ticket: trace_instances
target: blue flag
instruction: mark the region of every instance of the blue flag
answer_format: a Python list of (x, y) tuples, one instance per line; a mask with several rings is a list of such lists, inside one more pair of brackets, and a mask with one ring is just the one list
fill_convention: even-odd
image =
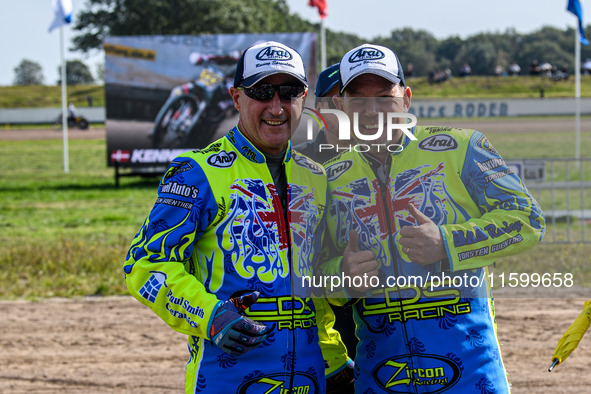
[(582, 8), (579, 0), (568, 0), (567, 10), (573, 14), (578, 17), (578, 22), (580, 38), (581, 43), (585, 45), (589, 44), (588, 40), (585, 37), (584, 28), (582, 18)]
[(71, 23), (72, 19), (72, 0), (52, 0), (52, 7), (54, 14), (54, 19), (52, 23), (49, 28), (49, 32), (58, 27)]

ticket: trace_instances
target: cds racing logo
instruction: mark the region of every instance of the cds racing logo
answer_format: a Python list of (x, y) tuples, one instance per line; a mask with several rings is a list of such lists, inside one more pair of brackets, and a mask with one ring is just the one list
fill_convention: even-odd
[(265, 48), (258, 52), (255, 58), (260, 61), (288, 61), (294, 59), (291, 53), (285, 49), (281, 47), (275, 46), (270, 46)]
[[(328, 130), (328, 124), (322, 114), (330, 114), (336, 116), (338, 123), (338, 139), (341, 144), (319, 144), (319, 151), (330, 150), (339, 152), (344, 150), (362, 152), (376, 151), (381, 153), (385, 150), (391, 153), (396, 153), (401, 152), (405, 147), (399, 143), (390, 143), (393, 139), (394, 131), (401, 130), (412, 142), (417, 140), (412, 131), (417, 124), (417, 120), (416, 116), (410, 113), (402, 112), (376, 112), (377, 118), (375, 128), (376, 131), (372, 134), (363, 133), (360, 129), (364, 130), (366, 126), (360, 123), (358, 112), (353, 112), (353, 118), (352, 122), (346, 112), (336, 109), (332, 109), (322, 108), (318, 111), (309, 107), (305, 107), (309, 112), (303, 112), (311, 117), (307, 119), (307, 140), (313, 140), (313, 125), (315, 121), (319, 127)], [(407, 123), (396, 123), (399, 119), (405, 119)]]
[(377, 48), (368, 47), (364, 47), (359, 49), (350, 55), (349, 59), (348, 59), (350, 63), (354, 63), (363, 61), (372, 60), (376, 60), (384, 58), (385, 54)]
[(246, 313), (247, 317), (260, 322), (274, 323), (278, 331), (285, 330), (308, 329), (317, 326), (316, 313), (310, 297), (303, 298), (298, 296), (287, 295), (289, 296), (267, 297), (262, 297), (258, 299), (256, 303), (251, 306)]

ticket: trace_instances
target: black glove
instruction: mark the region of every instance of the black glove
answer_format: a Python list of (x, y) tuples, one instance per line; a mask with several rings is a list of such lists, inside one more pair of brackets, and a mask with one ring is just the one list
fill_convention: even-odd
[(354, 386), (354, 368), (355, 364), (352, 360), (348, 365), (336, 374), (326, 379), (326, 394), (354, 394), (355, 389)]
[(256, 302), (260, 295), (259, 291), (254, 291), (237, 297), (233, 297), (228, 300), (223, 302), (216, 311), (211, 327), (210, 333), (210, 337), (214, 344), (227, 353), (237, 356), (241, 355), (259, 346), (266, 338), (270, 331), (268, 327), (264, 324), (240, 315), (249, 307)]

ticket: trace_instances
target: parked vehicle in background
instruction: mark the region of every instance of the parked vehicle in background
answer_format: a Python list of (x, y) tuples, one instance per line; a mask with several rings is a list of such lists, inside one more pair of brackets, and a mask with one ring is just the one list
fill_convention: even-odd
[[(89, 121), (84, 117), (80, 115), (73, 116), (67, 117), (67, 123), (69, 128), (77, 128), (81, 130), (87, 130), (89, 127)], [(54, 120), (53, 124), (53, 128), (57, 130), (62, 128), (62, 114), (60, 113), (58, 117)]]

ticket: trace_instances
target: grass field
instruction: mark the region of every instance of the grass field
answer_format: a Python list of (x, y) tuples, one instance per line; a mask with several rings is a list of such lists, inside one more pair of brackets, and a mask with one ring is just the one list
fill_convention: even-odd
[[(0, 108), (26, 108), (55, 107), (57, 108), (61, 106), (61, 86), (0, 86)], [(67, 96), (69, 102), (73, 102), (76, 107), (84, 107), (88, 106), (87, 96), (93, 96), (93, 106), (105, 106), (104, 89), (103, 85), (75, 85), (67, 87)]]
[[(0, 299), (46, 297), (51, 296), (109, 295), (126, 293), (123, 279), (122, 266), (129, 243), (147, 215), (156, 197), (157, 178), (122, 178), (122, 187), (115, 189), (112, 169), (105, 167), (106, 145), (104, 140), (70, 140), (70, 174), (63, 174), (61, 139), (30, 141), (0, 141), (0, 246)], [(591, 270), (587, 260), (591, 250), (591, 244), (543, 244), (524, 254), (502, 259), (497, 265), (496, 270), (510, 272), (572, 272), (577, 285), (591, 284)], [(511, 134), (503, 135), (490, 135), (491, 142), (508, 158), (543, 156), (544, 148), (534, 144), (526, 152)], [(570, 143), (556, 146), (558, 156), (570, 154)], [(564, 223), (558, 223), (557, 230), (560, 237), (564, 237)], [(550, 137), (532, 134), (531, 138), (540, 141)], [(545, 209), (547, 202), (545, 198), (540, 201)]]
[[(414, 96), (422, 98), (527, 98), (539, 97), (542, 89), (545, 97), (574, 97), (575, 85), (574, 76), (565, 81), (556, 81), (543, 77), (529, 76), (507, 77), (481, 76), (473, 76), (462, 78), (453, 78), (442, 83), (429, 84), (427, 78), (423, 77), (407, 80), (407, 85), (411, 87)], [(591, 97), (591, 76), (581, 76), (581, 97)]]
[(121, 267), (129, 243), (154, 202), (157, 179), (146, 181), (140, 179), (126, 180), (124, 188), (114, 188), (113, 169), (106, 169), (104, 140), (70, 140), (70, 174), (63, 174), (61, 146), (60, 140), (43, 140), (38, 141), (4, 141), (0, 143), (2, 172), (0, 176), (0, 264), (3, 268), (0, 272), (0, 298), (110, 294), (121, 294), (125, 292)]

